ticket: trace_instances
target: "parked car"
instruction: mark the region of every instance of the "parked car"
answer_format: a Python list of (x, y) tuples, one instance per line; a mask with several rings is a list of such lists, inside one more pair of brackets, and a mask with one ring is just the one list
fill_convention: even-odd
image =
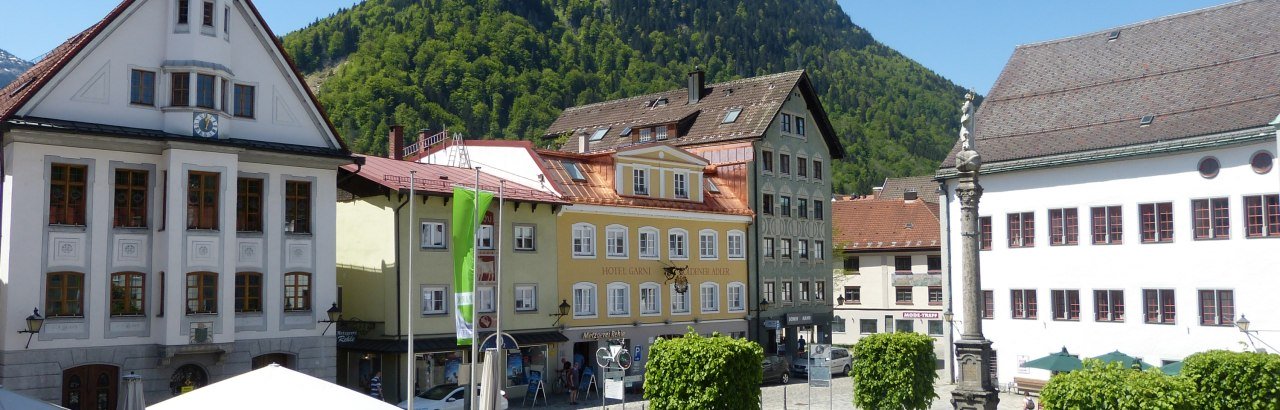
[[(470, 385), (445, 384), (439, 385), (419, 394), (415, 399), (413, 410), (463, 410), (465, 402), (465, 389)], [(500, 396), (498, 400), (498, 409), (505, 410), (509, 407), (505, 391), (500, 391)], [(396, 405), (401, 408), (407, 409), (407, 400)], [(475, 394), (477, 398), (480, 394), (479, 387)]]
[(765, 356), (762, 364), (763, 368), (763, 374), (762, 383), (766, 383), (774, 381), (778, 381), (782, 384), (788, 384), (790, 380), (789, 364), (784, 356)]
[[(847, 349), (838, 347), (831, 347), (831, 358), (827, 364), (833, 376), (837, 374), (848, 375), (851, 370), (851, 355)], [(807, 352), (801, 354), (798, 358), (794, 360), (791, 366), (792, 373), (797, 376), (808, 377), (808, 358)]]

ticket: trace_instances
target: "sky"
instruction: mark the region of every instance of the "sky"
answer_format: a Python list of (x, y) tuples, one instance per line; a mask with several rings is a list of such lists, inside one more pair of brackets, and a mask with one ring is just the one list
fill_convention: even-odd
[[(876, 39), (962, 86), (986, 95), (1015, 47), (1019, 45), (1096, 32), (1162, 16), (1222, 4), (1223, 0), (837, 0), (855, 24), (868, 30)], [(6, 16), (0, 18), (0, 48), (28, 60), (36, 58), (102, 18), (117, 4), (118, 0), (0, 0)], [(357, 0), (256, 0), (255, 4), (275, 33), (282, 35), (352, 4)]]

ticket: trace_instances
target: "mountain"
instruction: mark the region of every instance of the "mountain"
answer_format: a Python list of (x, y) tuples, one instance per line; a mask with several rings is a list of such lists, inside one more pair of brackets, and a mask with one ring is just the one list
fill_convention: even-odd
[(0, 89), (15, 79), (22, 73), (26, 71), (32, 64), (13, 55), (0, 48)]
[(384, 155), (388, 127), (399, 122), (409, 129), (460, 130), (469, 138), (533, 139), (541, 146), (554, 142), (536, 140), (564, 107), (683, 87), (686, 73), (698, 65), (707, 71), (708, 83), (804, 68), (808, 70), (847, 152), (847, 160), (834, 164), (835, 191), (868, 193), (888, 176), (931, 174), (953, 144), (964, 89), (880, 43), (853, 22), (833, 0), (746, 0), (739, 2), (708, 0), (655, 1), (583, 0), (367, 0), (283, 37), (284, 46), (318, 91), (321, 102), (354, 151)]

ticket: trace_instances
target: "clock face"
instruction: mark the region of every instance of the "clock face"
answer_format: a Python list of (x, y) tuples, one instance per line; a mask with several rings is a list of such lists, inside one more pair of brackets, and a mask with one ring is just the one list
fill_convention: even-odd
[(194, 135), (207, 138), (216, 138), (218, 135), (218, 116), (210, 113), (194, 113), (193, 130)]

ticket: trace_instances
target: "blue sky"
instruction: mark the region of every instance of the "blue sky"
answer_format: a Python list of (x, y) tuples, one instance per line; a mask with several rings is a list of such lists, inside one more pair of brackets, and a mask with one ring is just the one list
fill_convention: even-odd
[[(1016, 45), (1088, 33), (1166, 15), (1222, 4), (1225, 0), (866, 0), (837, 0), (856, 25), (866, 28), (875, 38), (963, 86), (986, 95)], [(0, 48), (30, 61), (98, 20), (117, 4), (117, 0), (57, 0), (51, 1), (5, 0), (6, 18), (0, 18)], [(256, 0), (255, 4), (274, 31), (282, 35), (357, 2), (353, 0)]]

